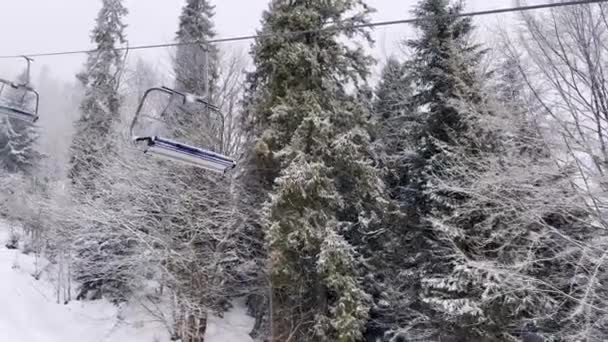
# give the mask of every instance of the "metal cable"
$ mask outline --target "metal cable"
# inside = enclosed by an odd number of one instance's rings
[[[398,20],[374,22],[353,25],[348,23],[343,23],[335,24],[326,28],[278,33],[273,33],[250,35],[238,36],[214,39],[203,42],[197,41],[177,43],[178,42],[146,45],[119,47],[114,49],[116,51],[154,49],[181,46],[233,42],[251,40],[260,38],[283,37],[291,37],[306,34],[331,31],[338,31],[406,24],[408,24],[436,19],[435,15],[430,17],[413,18]],[[488,15],[544,9],[580,5],[598,4],[608,2],[608,0],[580,0],[578,1],[566,1],[557,3],[553,3],[505,8],[455,14],[450,16],[457,18],[464,17],[472,17]],[[88,50],[80,50],[53,52],[25,54],[25,56],[32,57],[39,57],[68,55],[92,53],[97,52],[97,48]],[[18,58],[22,58],[24,54],[7,55],[0,56],[0,59]]]

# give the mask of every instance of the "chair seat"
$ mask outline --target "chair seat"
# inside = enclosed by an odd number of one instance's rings
[[[4,105],[0,105],[0,114],[3,114],[15,119],[17,119],[25,121],[32,123],[36,122],[38,120],[38,116],[32,113],[16,108],[9,106]]]
[[[155,137],[139,137],[134,140],[139,141],[143,141],[147,143],[146,151],[170,159],[186,163],[195,166],[223,173],[230,169],[236,168],[236,164],[234,160],[211,151],[170,140],[165,138],[153,136]]]

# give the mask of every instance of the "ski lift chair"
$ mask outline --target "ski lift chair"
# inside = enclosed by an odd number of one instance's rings
[[[8,117],[24,121],[33,124],[38,120],[39,95],[38,92],[29,85],[30,73],[30,65],[31,59],[24,56],[23,57],[27,62],[26,78],[24,83],[19,83],[13,82],[0,78],[0,115],[4,115]]]
[[[223,174],[236,167],[236,162],[231,158],[215,152],[161,136],[160,131],[164,134],[172,134],[166,132],[175,129],[176,120],[185,119],[174,117],[183,115],[188,116],[197,115],[187,109],[188,105],[203,107],[208,114],[215,113],[223,125],[223,118],[219,112],[219,109],[200,97],[192,94],[182,93],[166,87],[155,87],[147,90],[141,100],[130,128],[131,137],[136,146],[143,148],[144,153],[149,153],[165,159],[179,162],[189,165]],[[153,95],[157,95],[164,99],[164,104],[153,109],[149,108]],[[177,114],[173,105],[177,105],[180,110]],[[186,118],[186,126],[189,118]]]

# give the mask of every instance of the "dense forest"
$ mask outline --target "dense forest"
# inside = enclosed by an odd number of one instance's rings
[[[35,82],[42,94],[41,115],[46,132],[12,118],[0,117],[0,211],[6,220],[22,225],[25,233],[11,237],[53,264],[57,303],[107,299],[116,304],[140,300],[164,322],[174,341],[204,342],[208,316],[225,313],[237,298],[245,299],[255,325],[250,335],[256,341],[403,342],[407,341],[478,342],[519,341],[591,342],[608,340],[608,216],[604,216],[608,186],[608,3],[575,5],[518,13],[516,26],[501,30],[491,45],[478,38],[474,19],[465,15],[464,1],[420,0],[412,11],[414,34],[402,35],[400,51],[381,61],[371,57],[371,7],[363,0],[272,0],[263,15],[258,33],[246,57],[215,41],[214,6],[210,0],[185,0],[175,36],[171,75],[163,80],[148,61],[127,61],[125,22],[128,10],[122,0],[103,0],[90,37],[94,46],[74,84],[63,84],[42,74]],[[133,148],[127,129],[144,92],[167,81],[169,86],[186,93],[205,94],[222,114],[222,126],[212,126],[201,120],[182,120],[170,127],[190,141],[237,159],[237,169],[223,175],[148,156]],[[65,122],[44,122],[44,115],[64,112]]]

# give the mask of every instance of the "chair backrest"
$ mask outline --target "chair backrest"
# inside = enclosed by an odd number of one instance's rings
[[[221,152],[224,120],[218,109],[199,96],[178,92],[172,89],[164,87],[148,89],[141,100],[130,128],[132,138],[159,136],[182,142],[189,145],[200,147],[217,152]]]
[[[0,113],[15,118],[30,122],[35,122],[38,118],[39,95],[34,89],[27,85],[20,85],[0,78]]]

